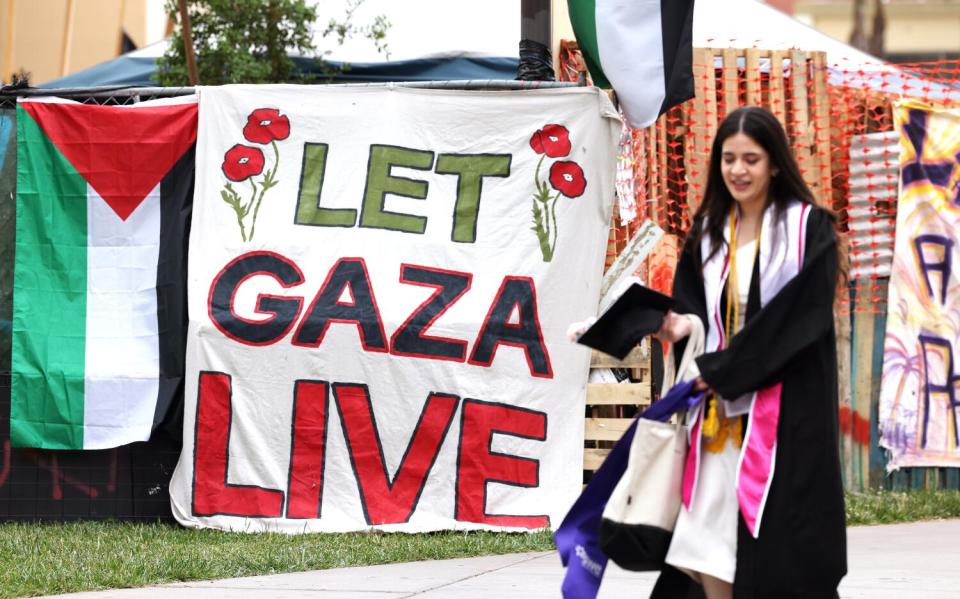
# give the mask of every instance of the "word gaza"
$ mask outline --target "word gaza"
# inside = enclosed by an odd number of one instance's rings
[[[435,288],[434,293],[410,314],[388,341],[365,263],[362,258],[341,258],[331,268],[324,283],[304,311],[304,297],[258,294],[254,312],[267,318],[255,320],[237,314],[234,303],[238,289],[249,279],[256,276],[270,276],[286,290],[306,281],[298,265],[285,256],[272,252],[258,251],[239,256],[222,269],[212,282],[208,298],[208,312],[213,323],[223,334],[240,343],[255,346],[271,345],[285,337],[297,323],[291,344],[303,347],[319,347],[331,323],[354,324],[358,331],[362,348],[371,352],[388,352],[394,355],[461,362],[490,367],[500,344],[523,349],[531,377],[553,378],[552,368],[539,321],[534,281],[529,277],[505,276],[481,326],[468,358],[466,340],[427,335],[428,328],[471,287],[472,274],[408,264],[401,265],[400,283]],[[519,315],[515,322],[510,322],[513,313]]]
[[[229,448],[232,413],[232,382],[229,374],[205,371],[200,373],[197,404],[191,510],[195,516],[225,515],[262,518],[321,519],[330,395],[336,402],[366,522],[371,525],[406,523],[413,514],[460,405],[460,424],[453,436],[458,445],[454,508],[455,520],[509,527],[542,528],[549,525],[548,516],[487,513],[487,484],[494,483],[530,488],[539,487],[539,461],[492,451],[493,435],[502,434],[545,442],[547,418],[545,413],[497,403],[485,402],[442,393],[430,393],[393,477],[387,471],[380,434],[367,385],[309,380],[295,381],[287,490],[230,483]]]

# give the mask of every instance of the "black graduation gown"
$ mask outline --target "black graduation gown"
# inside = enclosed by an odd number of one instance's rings
[[[737,397],[779,381],[783,383],[774,476],[762,518],[759,537],[754,539],[739,516],[734,599],[832,598],[847,569],[844,501],[838,445],[837,367],[833,311],[837,269],[837,248],[832,219],[819,207],[809,214],[804,262],[800,271],[764,308],[760,309],[759,264],[755,264],[749,291],[745,327],[731,339],[728,349],[702,355],[697,361],[703,379],[723,397]],[[673,292],[676,313],[695,313],[708,322],[699,244],[692,243],[697,233],[691,232],[678,263]],[[702,589],[684,574],[668,566],[663,571],[651,596],[656,599],[703,597]]]

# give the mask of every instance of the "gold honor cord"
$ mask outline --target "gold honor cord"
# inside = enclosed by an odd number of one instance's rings
[[[736,207],[732,205],[729,218],[730,238],[728,248],[729,270],[726,292],[727,303],[725,317],[724,349],[729,347],[730,339],[735,332],[735,328],[740,321],[739,280],[737,264],[737,232],[738,224],[736,214]],[[729,435],[733,435],[738,448],[742,443],[742,418],[719,419],[717,405],[718,399],[715,394],[711,394],[708,400],[707,412],[703,425],[703,434],[705,438],[705,449],[714,453],[721,451]],[[755,241],[754,264],[758,258],[762,226]]]

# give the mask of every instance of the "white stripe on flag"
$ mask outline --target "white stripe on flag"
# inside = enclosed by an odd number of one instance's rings
[[[659,0],[596,0],[596,25],[598,50],[603,71],[611,85],[617,92],[617,97],[631,126],[641,128],[649,126],[657,119],[666,94],[665,85],[662,26]]]
[[[121,220],[93,188],[88,185],[88,251],[84,428],[84,449],[106,448],[148,439],[151,432],[159,385],[159,344],[156,285],[160,227],[160,187],[159,183],[126,221]]]

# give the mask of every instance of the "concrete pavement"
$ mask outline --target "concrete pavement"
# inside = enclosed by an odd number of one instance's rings
[[[557,598],[564,572],[555,553],[527,553],[464,559],[407,563],[163,585],[153,587],[60,595],[74,599],[220,599],[229,597],[250,598],[364,599],[439,598],[472,599],[519,597],[526,599]],[[960,597],[960,519],[906,524],[852,528],[848,530],[849,573],[839,588],[842,599],[944,599]],[[655,579],[656,573],[631,573],[612,566],[607,569],[600,598],[647,597]]]

